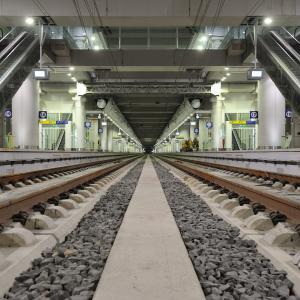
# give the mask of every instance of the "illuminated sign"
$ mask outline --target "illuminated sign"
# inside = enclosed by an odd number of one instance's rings
[[[247,77],[248,80],[261,80],[263,76],[263,69],[253,69],[255,68],[248,70]]]
[[[253,125],[257,124],[257,121],[255,120],[233,120],[229,122],[233,125]]]
[[[37,80],[48,80],[49,78],[49,70],[47,69],[33,69],[33,78]]]
[[[39,123],[43,125],[64,125],[68,124],[68,120],[40,120]]]

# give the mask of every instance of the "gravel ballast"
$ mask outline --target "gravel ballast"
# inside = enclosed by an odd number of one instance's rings
[[[63,243],[59,243],[51,250],[44,251],[41,258],[35,259],[32,263],[32,267],[17,277],[13,285],[4,297],[5,299],[22,300],[41,300],[45,299],[58,300],[88,300],[92,298],[105,265],[108,256],[130,201],[134,192],[144,164],[140,162],[132,169],[118,182],[110,187],[105,195],[103,195],[92,210],[82,218],[77,228],[68,235]]]
[[[295,300],[300,298],[295,297],[292,290],[293,284],[286,276],[286,272],[277,270],[267,258],[262,255],[257,251],[255,242],[251,240],[245,240],[239,237],[239,229],[232,226],[216,215],[213,215],[210,209],[204,201],[182,182],[174,176],[164,167],[154,160],[154,165],[168,202],[170,206],[176,222],[178,226],[192,262],[207,300],[228,300],[232,299],[247,300],[255,300],[266,299],[273,300],[277,299],[286,300]]]

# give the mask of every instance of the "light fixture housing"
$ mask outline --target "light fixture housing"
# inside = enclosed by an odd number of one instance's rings
[[[193,99],[191,102],[192,107],[195,109],[196,109],[200,108],[201,104],[201,100],[199,99]]]
[[[107,103],[105,99],[104,99],[101,98],[97,100],[97,107],[101,109],[104,109]]]

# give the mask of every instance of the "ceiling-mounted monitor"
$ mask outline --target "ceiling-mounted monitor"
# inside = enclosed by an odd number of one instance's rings
[[[248,70],[247,77],[248,80],[261,80],[263,78],[264,70],[260,68],[252,68]]]
[[[49,80],[49,70],[47,69],[33,69],[33,78],[37,80]]]

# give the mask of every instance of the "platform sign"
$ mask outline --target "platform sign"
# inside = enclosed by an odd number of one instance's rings
[[[57,120],[56,123],[56,125],[64,125],[68,124],[68,120]]]
[[[200,114],[198,113],[196,113],[195,116],[196,119],[200,119]]]
[[[286,110],[285,115],[286,118],[292,118],[293,116],[293,112],[290,110]]]
[[[90,121],[85,121],[84,124],[85,128],[89,129],[89,127],[90,129],[92,125]]]
[[[259,115],[258,111],[250,111],[250,119],[258,119],[258,115]]]
[[[98,128],[98,134],[104,133],[103,132],[103,128]]]
[[[5,110],[4,114],[5,118],[10,119],[12,118],[12,110],[10,109],[5,109]]]
[[[199,134],[199,128],[194,128],[194,132],[195,134]]]
[[[39,119],[47,119],[47,111],[39,111]]]
[[[213,127],[213,122],[209,121],[207,123],[206,121],[206,126],[209,130],[210,129]]]

